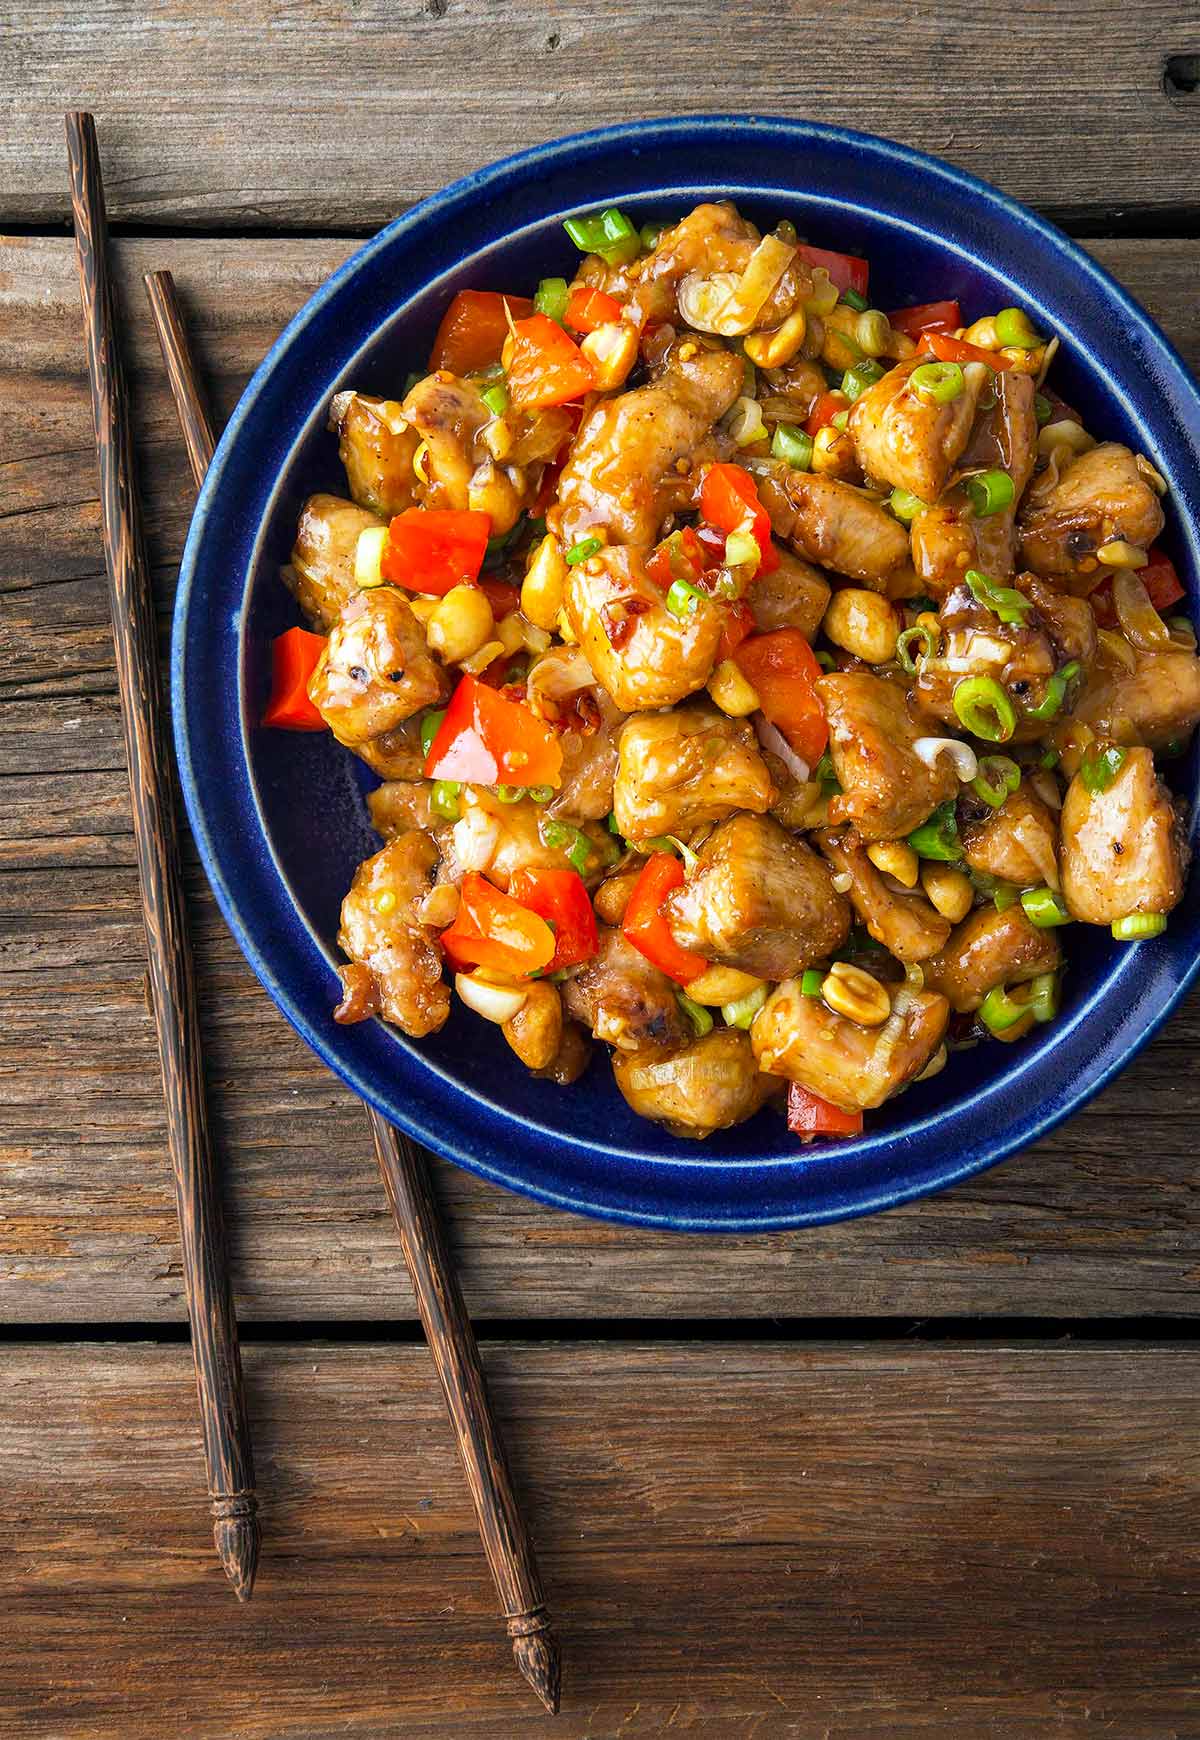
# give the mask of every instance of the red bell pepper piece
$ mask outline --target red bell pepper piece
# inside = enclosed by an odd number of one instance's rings
[[[800,243],[797,247],[797,258],[813,267],[823,267],[828,274],[831,281],[841,293],[850,288],[864,297],[867,293],[869,274],[869,262],[864,258],[827,250]]]
[[[863,1115],[861,1111],[847,1112],[816,1095],[794,1081],[789,1084],[787,1120],[789,1131],[809,1139],[821,1135],[851,1137],[861,1135],[863,1128]]]
[[[566,324],[574,330],[586,334],[596,330],[599,326],[619,321],[624,313],[624,305],[614,297],[597,289],[586,287],[578,287],[572,291],[568,299],[565,318]]]
[[[963,327],[963,321],[960,306],[957,300],[943,300],[896,309],[888,313],[888,320],[893,329],[897,330],[916,340],[926,331],[951,332]]]
[[[673,533],[657,545],[646,560],[646,575],[665,593],[676,579],[683,579],[694,584],[709,564],[705,548],[695,530],[687,527]]]
[[[721,633],[717,648],[716,659],[718,663],[732,657],[737,649],[754,630],[755,622],[752,610],[743,600],[731,602],[723,613]]]
[[[1006,371],[1013,367],[1012,361],[997,351],[991,351],[940,332],[928,331],[921,335],[921,352],[929,351],[938,360],[963,364],[969,362],[981,362],[995,371]]]
[[[261,722],[266,726],[302,731],[325,730],[325,721],[308,695],[308,683],[327,644],[326,638],[295,626],[276,638],[272,647],[272,690]]]
[[[834,416],[849,408],[850,402],[846,394],[840,390],[832,389],[820,394],[811,409],[805,424],[805,431],[814,438],[821,428],[831,424]]]
[[[798,629],[782,629],[748,638],[734,651],[733,658],[759,696],[762,712],[782,733],[811,768],[818,761],[828,742],[828,724],[814,685],[823,673],[808,642]]]
[[[474,872],[468,872],[461,883],[459,910],[453,924],[441,933],[441,943],[452,966],[458,971],[478,966],[522,977],[547,967],[555,953],[555,934],[543,918]]]
[[[501,579],[482,576],[478,581],[478,585],[487,598],[492,609],[495,620],[498,621],[519,607],[520,595],[519,588],[510,582]]]
[[[481,370],[498,361],[509,330],[509,315],[513,321],[527,317],[534,311],[530,299],[489,291],[459,291],[450,302],[436,334],[430,357],[430,370],[446,369],[458,375],[465,375]]]
[[[1161,613],[1186,595],[1186,590],[1171,560],[1159,546],[1155,545],[1148,550],[1148,563],[1136,572],[1154,606]]]
[[[463,674],[429,749],[425,764],[425,777],[488,785],[557,786],[562,776],[562,751],[554,732],[525,706],[497,692],[469,674]]]
[[[491,517],[484,512],[426,509],[413,506],[391,520],[381,562],[382,578],[416,592],[441,596],[463,581],[478,578],[491,529]]]
[[[506,371],[511,404],[518,410],[534,410],[559,405],[578,398],[594,388],[594,376],[590,363],[567,333],[554,321],[542,313],[535,313],[514,325],[510,356]]]
[[[593,957],[598,951],[598,932],[592,903],[581,877],[573,870],[543,867],[520,869],[511,880],[511,892],[514,898],[527,908],[553,924],[556,947],[550,966],[551,971],[581,963]]]
[[[708,964],[702,957],[684,948],[675,941],[661,908],[668,895],[685,880],[681,862],[670,853],[656,852],[647,859],[627,905],[622,925],[625,937],[645,958],[678,983],[686,985],[703,973]]]
[[[770,518],[759,500],[756,482],[745,468],[729,463],[719,462],[708,466],[702,479],[700,508],[703,519],[726,534],[741,529],[751,530],[758,544],[760,552],[759,574],[764,575],[779,567],[779,557],[772,543]]]

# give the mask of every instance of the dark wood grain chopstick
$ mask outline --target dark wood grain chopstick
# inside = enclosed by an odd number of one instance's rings
[[[551,1627],[531,1539],[517,1500],[502,1440],[490,1403],[477,1343],[455,1271],[440,1226],[427,1165],[409,1137],[397,1131],[372,1108],[367,1106],[377,1157],[425,1333],[442,1387],[485,1549],[506,1620],[517,1666],[548,1711],[558,1713],[561,1656]],[[175,284],[169,271],[146,273],[144,281],[196,484],[201,484],[214,450],[214,441]]]
[[[128,392],[119,350],[98,143],[92,115],[73,111],[65,117],[75,236],[100,478],[102,525],[155,1025],[162,1069],[170,1151],[182,1244],[183,1266],[217,1551],[240,1600],[248,1600],[254,1584],[261,1539],[243,1379],[215,1163],[208,1133],[194,982],[186,929],[170,760],[163,726],[154,613],[135,475]]]

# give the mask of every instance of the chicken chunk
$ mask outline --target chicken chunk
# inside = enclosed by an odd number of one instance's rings
[[[339,456],[346,471],[351,496],[356,503],[376,514],[391,518],[413,504],[416,479],[412,462],[421,438],[416,428],[403,421],[399,406],[380,399],[351,391],[337,393],[331,402],[329,428],[339,435]]]
[[[400,591],[385,585],[356,594],[344,608],[309,682],[309,695],[338,740],[353,749],[389,731],[420,710],[446,699],[450,687],[444,668],[429,653],[423,629]]]
[[[1000,912],[991,904],[978,908],[954,929],[944,950],[923,965],[925,988],[940,992],[957,1014],[977,1011],[989,991],[999,986],[1012,986],[1056,970],[1061,962],[1061,949],[1055,929],[1034,927],[1018,903]]]
[[[548,808],[550,814],[580,820],[604,820],[613,809],[614,787],[618,763],[618,742],[626,717],[602,688],[594,687],[578,693],[562,716],[566,721],[557,735],[564,762],[559,788]]]
[[[926,503],[934,503],[944,490],[952,467],[968,443],[981,386],[992,374],[982,363],[968,364],[964,370],[965,390],[955,399],[943,404],[910,386],[912,372],[929,358],[915,358],[890,370],[854,402],[847,425],[863,472],[873,479],[909,491]]]
[[[373,827],[386,841],[414,828],[433,833],[441,823],[430,808],[430,783],[423,779],[407,780],[398,779],[385,782],[367,795],[367,805]]]
[[[950,1010],[945,996],[925,990],[915,991],[902,984],[891,991],[891,1013],[883,1024],[869,1029],[830,1009],[820,997],[804,997],[799,981],[791,978],[779,986],[754,1019],[750,1038],[760,1069],[795,1082],[847,1112],[875,1109],[923,1071],[943,1037]]]
[[[670,706],[703,687],[712,671],[723,622],[721,611],[708,598],[698,598],[686,616],[678,617],[666,609],[662,593],[646,575],[639,555],[631,549],[611,548],[569,569],[565,606],[571,629],[584,651],[593,672],[619,709],[628,712]]]
[[[598,954],[565,982],[563,989],[566,1010],[599,1039],[623,1052],[675,1049],[685,1042],[693,1031],[679,1007],[673,982],[629,943],[620,930],[600,926]]]
[[[973,869],[1019,887],[1045,885],[1056,890],[1060,887],[1057,854],[1058,831],[1056,816],[1024,781],[996,810],[988,810],[975,820],[960,821],[959,833],[966,862]]]
[[[414,384],[402,404],[403,415],[425,445],[417,491],[422,505],[434,509],[489,512],[493,537],[505,534],[516,524],[529,492],[528,481],[519,467],[500,468],[480,436],[493,417],[474,383],[459,378],[447,370],[438,370]]]
[[[326,493],[317,493],[307,499],[301,512],[289,567],[283,575],[314,631],[329,633],[346,605],[356,593],[355,560],[358,538],[362,531],[382,524],[378,516],[352,501]]]
[[[413,715],[402,723],[365,743],[356,744],[353,751],[385,781],[423,779],[425,755],[421,739],[421,716]]]
[[[944,947],[952,929],[949,921],[940,915],[919,890],[904,890],[885,879],[870,859],[853,830],[841,831],[824,830],[817,836],[820,849],[837,872],[850,878],[849,898],[855,912],[872,937],[903,963],[919,963],[935,955]]]
[[[1041,575],[1069,576],[1094,574],[1095,551],[1117,539],[1146,549],[1163,528],[1164,516],[1158,496],[1139,471],[1133,453],[1122,444],[1107,442],[1075,458],[1051,490],[1026,504],[1018,520],[1024,564]]]
[[[912,709],[903,689],[865,670],[826,674],[816,685],[829,722],[831,755],[841,790],[829,801],[829,822],[851,821],[866,842],[904,837],[926,819],[939,804],[958,794],[958,779],[946,756],[939,756],[931,768],[912,749],[919,737],[937,734],[930,721]]]
[[[797,628],[810,642],[815,638],[831,596],[830,585],[814,566],[777,545],[778,566],[768,574],[758,574],[745,599],[752,612],[756,629],[763,633],[785,628]]]
[[[676,1136],[701,1139],[751,1118],[779,1087],[778,1081],[759,1071],[748,1035],[730,1027],[718,1028],[665,1057],[660,1052],[614,1054],[613,1073],[622,1095],[638,1115],[663,1123]]]
[[[1062,591],[1027,571],[1016,576],[1015,585],[1033,604],[1039,625],[1053,643],[1060,664],[1075,660],[1086,669],[1095,661],[1097,647],[1096,617],[1088,601]]]
[[[967,568],[977,568],[999,581],[1007,581],[1015,572],[1017,545],[1015,526],[1016,507],[1032,474],[1036,456],[1037,425],[1034,408],[1035,388],[1032,377],[1012,371],[996,373],[977,413],[966,448],[960,456],[960,471],[996,468],[1004,470],[1014,481],[1014,498],[1011,506],[980,518],[974,514],[963,488],[953,488],[945,498],[916,516],[911,535],[913,562],[924,588],[938,598],[960,583]]]
[[[557,504],[546,517],[566,549],[599,528],[612,543],[648,548],[655,542],[679,484],[676,461],[693,462],[696,446],[742,391],[744,368],[743,360],[731,351],[696,348],[693,356],[675,362],[653,383],[599,401],[584,419],[559,480]]]
[[[479,871],[508,893],[514,877],[523,869],[572,869],[567,846],[546,844],[546,836],[554,825],[544,809],[526,797],[507,804],[486,787],[466,784],[460,794],[460,816],[456,822],[443,824],[436,832],[443,859],[443,878],[458,883],[469,870]],[[592,821],[580,825],[579,832],[592,843],[582,874],[589,882],[615,861],[620,849],[606,828]]]
[[[758,478],[760,498],[770,517],[775,534],[810,561],[857,579],[874,590],[884,590],[889,575],[909,558],[908,532],[871,495],[853,485],[819,474],[775,467]]]
[[[1041,617],[1032,611],[1020,621],[1005,623],[965,585],[955,587],[943,601],[938,615],[943,631],[940,657],[924,662],[914,688],[918,701],[927,711],[956,730],[961,728],[954,700],[960,684],[972,677],[986,677],[998,681],[1014,705],[1014,727],[1011,740],[1018,743],[1038,740],[1045,732],[1045,723],[1026,711],[1046,704],[1052,681],[1065,661]],[[1078,684],[1074,682],[1064,700],[1069,704]]]
[[[342,905],[338,944],[350,961],[368,972],[375,990],[379,1012],[412,1037],[421,1037],[442,1028],[450,1011],[450,991],[442,976],[442,956],[433,931],[419,921],[417,910],[429,891],[438,856],[434,842],[424,832],[408,831],[361,864]]]
[[[1073,709],[1078,719],[1089,726],[1096,736],[1127,745],[1143,744],[1158,749],[1189,735],[1200,720],[1200,660],[1184,650],[1150,654],[1134,649],[1135,670],[1128,672],[1123,665],[1102,663],[1092,671],[1086,690]]]
[[[1063,896],[1074,919],[1103,926],[1131,914],[1168,913],[1182,898],[1188,857],[1181,816],[1167,788],[1157,779],[1151,750],[1143,747],[1128,748],[1124,761],[1107,791],[1090,792],[1079,774],[1072,780],[1063,807],[1061,856]]]
[[[699,851],[697,863],[685,882],[668,897],[663,909],[676,941],[709,960],[771,981],[789,977],[829,955],[845,941],[850,929],[850,904],[834,889],[830,870],[812,850],[769,817],[741,813],[720,824]]]
[[[636,842],[667,834],[685,834],[703,824],[721,821],[738,809],[763,813],[773,801],[774,791],[752,726],[702,705],[690,705],[667,712],[636,715],[626,722],[620,736],[618,769],[612,796],[618,830],[624,838]]]
[[[663,232],[651,252],[623,271],[623,287],[639,324],[677,320],[676,291],[687,272],[743,271],[760,238],[758,230],[738,213],[731,202],[705,202],[693,208],[681,221]]]

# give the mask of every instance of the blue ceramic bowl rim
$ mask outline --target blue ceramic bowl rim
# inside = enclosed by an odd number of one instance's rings
[[[1019,1061],[977,1091],[956,1099],[914,1125],[829,1149],[705,1163],[604,1148],[605,1159],[626,1162],[619,1177],[597,1165],[584,1183],[555,1188],[556,1147],[590,1147],[567,1131],[548,1143],[510,1109],[473,1100],[469,1093],[426,1064],[418,1050],[405,1044],[389,1093],[369,1071],[345,1057],[345,1030],[316,1021],[270,959],[274,938],[264,920],[237,897],[237,880],[246,857],[238,841],[210,827],[211,776],[203,772],[207,748],[194,755],[188,712],[191,678],[188,631],[205,538],[218,515],[243,429],[276,368],[365,264],[415,228],[498,192],[509,178],[582,161],[590,149],[622,146],[634,153],[658,142],[685,144],[699,135],[799,148],[815,140],[936,181],[1063,261],[1126,321],[1190,414],[1161,436],[1155,456],[1177,485],[1184,475],[1200,508],[1200,470],[1193,442],[1200,427],[1200,395],[1175,347],[1121,285],[1057,228],[980,179],[909,147],[853,130],[777,117],[716,114],[627,123],[572,135],[515,154],[463,177],[402,214],[352,254],[300,309],[259,364],[222,436],[195,508],[180,571],[172,637],[171,696],[181,786],[201,860],[223,915],[250,964],[281,1012],[336,1074],[398,1126],[472,1171],[551,1205],[607,1219],[697,1232],[770,1231],[873,1213],[931,1193],[986,1169],[1054,1128],[1111,1080],[1162,1025],[1200,969],[1200,941],[1194,924],[1161,940],[1154,951],[1133,950],[1064,1021],[1054,1052]],[[221,768],[249,800],[290,912],[283,916],[314,934],[295,906],[268,837],[245,753]],[[1043,1063],[1048,1074],[1068,1044],[1079,1067],[1073,1081],[1039,1109],[1032,1095]],[[1032,1096],[972,1139],[966,1119],[1015,1090]],[[921,1137],[957,1130],[962,1142],[931,1167],[921,1165]],[[1179,527],[1193,574],[1200,572],[1200,531],[1189,522]],[[1115,1019],[1110,993],[1117,977],[1130,995]],[[600,188],[576,203],[583,210],[610,196]],[[444,1090],[448,1083],[462,1104],[448,1116]]]

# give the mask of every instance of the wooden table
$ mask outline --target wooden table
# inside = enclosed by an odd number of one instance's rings
[[[276,1014],[228,937],[193,861],[189,877],[216,1134],[223,1159],[266,1529],[255,1602],[239,1610],[211,1553],[120,744],[76,285],[67,234],[61,111],[96,110],[119,241],[163,637],[192,491],[137,279],[152,265],[177,273],[222,416],[280,325],[355,243],[405,203],[509,149],[622,115],[740,107],[853,122],[944,154],[1059,218],[1152,309],[1194,364],[1200,354],[1200,113],[1185,62],[1164,85],[1164,59],[1200,52],[1200,21],[1185,0],[905,8],[882,1],[594,6],[579,0],[242,0],[238,3],[10,0],[0,41],[0,776],[0,1315],[0,1732],[50,1740],[391,1735],[457,1740],[551,1730],[515,1677],[359,1111]],[[1197,1628],[1200,1205],[1196,1177],[1200,1004],[1194,998],[1115,1086],[1049,1141],[941,1198],[854,1224],[757,1239],[682,1238],[566,1218],[438,1164],[436,1177],[565,1646],[563,1737],[1084,1736],[1153,1740],[1200,1734]]]

